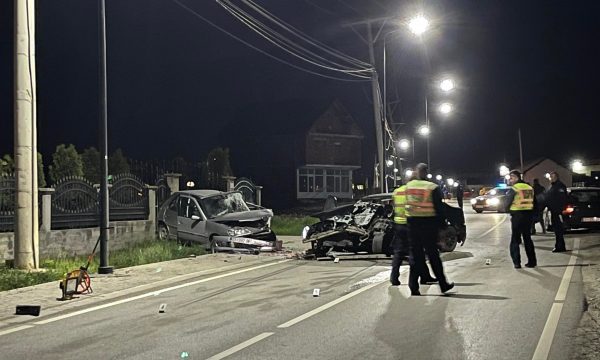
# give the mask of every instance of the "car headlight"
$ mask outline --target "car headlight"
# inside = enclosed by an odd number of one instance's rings
[[[492,199],[488,199],[487,202],[488,205],[495,206],[499,205],[500,201],[498,198],[490,198]]]
[[[477,203],[477,199],[475,198],[474,198],[470,200],[471,204],[474,205]]]
[[[230,228],[232,229],[228,229],[227,232],[229,236],[243,236],[248,235],[252,233],[251,231],[245,228]]]
[[[310,229],[310,226],[305,226],[302,231],[302,239],[306,239],[308,237],[308,233]]]

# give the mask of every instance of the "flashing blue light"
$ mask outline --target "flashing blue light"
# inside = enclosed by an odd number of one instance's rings
[[[497,187],[501,188],[505,188],[508,186],[504,183],[499,183],[498,182]]]

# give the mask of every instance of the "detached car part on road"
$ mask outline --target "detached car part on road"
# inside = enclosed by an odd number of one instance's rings
[[[307,252],[307,256],[324,257],[333,252],[345,252],[359,254],[392,254],[391,243],[394,235],[393,228],[393,215],[392,194],[378,194],[365,197],[353,204],[340,206],[311,216],[319,218],[320,222],[305,227],[302,235],[304,244],[310,242],[312,246]],[[443,252],[452,252],[456,247],[457,243],[464,243],[466,236],[466,229],[463,210],[444,204],[446,214],[445,227],[439,232],[438,247]]]
[[[246,203],[240,192],[224,192],[213,190],[188,190],[174,193],[160,206],[157,216],[158,228],[158,235],[161,240],[176,239],[183,244],[196,243],[203,244],[207,250],[214,252],[221,251],[252,252],[269,251],[276,249],[276,237],[270,227],[273,211],[253,204]]]

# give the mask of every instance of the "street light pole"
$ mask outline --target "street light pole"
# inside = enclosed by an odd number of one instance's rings
[[[109,208],[108,179],[108,155],[107,124],[107,84],[106,61],[106,29],[105,0],[99,0],[98,6],[99,42],[99,124],[100,136],[101,168],[100,207],[100,262],[98,270],[98,274],[109,274],[113,272],[113,268],[108,265],[109,251],[108,252]]]
[[[426,137],[427,147],[427,164],[430,170],[432,168],[430,160],[430,137],[429,133]],[[428,114],[428,103],[427,94],[425,97],[425,109],[426,125],[430,130],[430,124]]]

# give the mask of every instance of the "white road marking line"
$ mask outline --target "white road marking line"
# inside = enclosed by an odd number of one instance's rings
[[[567,267],[562,278],[559,288],[542,333],[532,358],[534,360],[545,360],[548,358],[553,341],[555,333],[557,329],[564,303],[563,303],[566,297],[576,262],[579,249],[580,240],[575,238],[573,245],[573,250]]]
[[[33,325],[24,325],[10,329],[2,331],[0,331],[0,336],[6,335],[11,333],[27,329],[34,327]]]
[[[366,286],[354,291],[339,298],[321,306],[315,309],[297,317],[285,323],[278,326],[278,328],[287,328],[292,326],[315,315],[332,307],[359,294],[385,282],[386,281],[379,281]]]
[[[291,260],[284,260],[239,270],[199,280],[174,286],[159,290],[146,293],[132,297],[88,308],[40,321],[33,323],[36,325],[41,325],[61,320],[72,317],[106,308],[130,302],[144,298],[158,295],[164,293],[210,281],[227,277],[239,274],[246,272],[268,267],[286,262]]]
[[[484,237],[493,231],[498,227],[504,223],[508,217],[506,214],[503,219],[497,224],[491,228],[481,235],[476,238],[479,239],[480,239]]]
[[[272,332],[265,332],[241,343],[231,348],[213,356],[212,356],[206,360],[218,360],[223,359],[245,348],[250,346],[271,336],[275,334]]]

